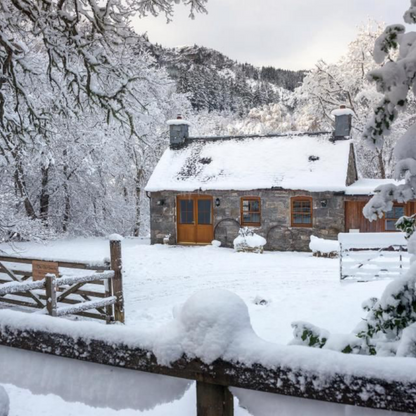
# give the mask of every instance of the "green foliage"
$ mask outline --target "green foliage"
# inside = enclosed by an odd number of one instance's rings
[[[325,344],[327,340],[326,338],[320,338],[318,334],[315,334],[313,331],[306,329],[303,332],[301,337],[303,341],[307,343],[309,347],[317,347],[322,348]]]
[[[380,49],[387,54],[388,54],[390,50],[394,50],[398,48],[398,36],[404,33],[405,32],[405,28],[401,25],[394,25],[388,27],[385,32],[385,36],[384,36],[382,45],[381,45]]]
[[[413,215],[409,217],[405,216],[404,216],[399,219],[395,224],[397,229],[405,233],[407,239],[415,232],[416,222],[416,214]]]
[[[310,347],[319,348],[323,348],[327,342],[329,334],[327,331],[306,322],[295,322],[291,324],[294,329],[294,334],[295,340],[291,343],[298,345],[302,345]]]
[[[342,351],[342,353],[349,354],[353,352],[353,350],[350,345],[347,345]]]

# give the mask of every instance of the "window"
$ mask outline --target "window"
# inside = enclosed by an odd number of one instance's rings
[[[247,197],[241,199],[241,224],[248,226],[252,225],[253,226],[259,226],[261,223],[261,203],[260,198],[256,197]]]
[[[313,219],[312,210],[313,206],[312,202],[312,198],[308,197],[295,197],[291,199],[291,227],[312,227],[312,217]]]
[[[198,224],[201,225],[211,225],[212,223],[212,200],[210,199],[198,199]]]
[[[194,222],[194,201],[191,199],[187,200],[180,200],[180,224],[193,224]]]
[[[393,209],[385,214],[385,231],[397,231],[395,225],[398,219],[403,216],[405,215],[405,209],[404,205],[400,205],[396,204],[393,207]]]

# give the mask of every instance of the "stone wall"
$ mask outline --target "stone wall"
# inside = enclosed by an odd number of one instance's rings
[[[329,239],[336,239],[339,232],[344,232],[345,227],[344,210],[344,195],[331,192],[313,193],[301,191],[271,190],[259,190],[255,191],[223,191],[201,192],[199,194],[210,195],[215,199],[219,197],[220,203],[219,207],[214,206],[214,221],[215,239],[219,240],[226,247],[231,247],[240,227],[240,202],[242,197],[246,196],[261,197],[261,226],[256,228],[256,232],[266,238],[268,242],[265,249],[284,251],[309,251],[309,243],[311,235]],[[151,195],[151,244],[162,243],[164,236],[171,233],[170,244],[176,244],[176,192],[158,192]],[[313,198],[313,228],[291,227],[291,210],[290,199],[295,196],[309,196]]]
[[[356,162],[354,146],[351,142],[350,147],[348,164],[347,173],[346,185],[349,186],[356,182],[358,179],[358,172]]]

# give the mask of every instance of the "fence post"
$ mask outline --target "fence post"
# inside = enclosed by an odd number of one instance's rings
[[[123,323],[125,322],[124,309],[123,285],[122,280],[122,265],[121,244],[121,240],[112,239],[110,242],[110,246],[111,268],[114,272],[114,276],[112,280],[113,286],[113,292],[115,297],[116,295],[117,300],[114,306],[115,321]]]
[[[197,416],[234,416],[234,407],[233,396],[226,386],[215,385],[197,381],[196,385],[197,395]]]
[[[47,274],[45,277],[46,294],[47,308],[49,315],[53,316],[57,316],[57,301],[56,290],[55,281],[56,277],[55,276],[51,274]]]

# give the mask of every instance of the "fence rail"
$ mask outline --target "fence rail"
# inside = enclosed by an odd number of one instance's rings
[[[269,368],[260,364],[248,365],[238,362],[225,361],[220,359],[208,365],[197,358],[189,358],[185,356],[168,366],[160,365],[152,351],[132,346],[129,342],[122,339],[132,339],[131,331],[126,328],[117,328],[117,341],[109,334],[111,341],[105,341],[102,330],[99,337],[90,336],[85,338],[79,335],[78,327],[80,323],[66,322],[65,328],[53,331],[50,322],[47,323],[48,331],[43,330],[44,322],[39,325],[13,324],[14,319],[10,315],[18,312],[9,312],[8,316],[0,314],[0,345],[12,347],[74,359],[181,378],[197,381],[197,416],[233,416],[233,399],[228,387],[235,387],[329,402],[416,414],[416,377],[410,379],[400,375],[403,363],[399,361],[396,377],[386,380],[381,377],[357,376],[352,365],[348,370],[342,366],[328,377],[317,369],[313,370],[307,364],[305,368],[290,357],[290,347],[286,347],[287,359],[285,365],[275,365]],[[305,351],[312,354],[310,359],[324,361],[327,353],[340,354],[328,351],[311,349]],[[375,360],[372,375],[377,374],[379,368],[387,358],[366,357],[370,360]],[[362,365],[362,357],[346,356],[356,365]],[[76,335],[70,336],[72,324]],[[47,319],[47,317],[37,317],[37,321]],[[413,366],[413,359],[409,359],[409,365]]]
[[[107,263],[83,262],[38,258],[27,258],[19,256],[0,255],[0,303],[17,306],[21,308],[41,309],[53,316],[76,315],[94,319],[105,320],[108,324],[115,321],[124,322],[124,306],[122,280],[122,270],[121,245],[120,241],[110,241],[110,248],[111,261]],[[63,275],[62,269],[75,269],[92,272],[88,274],[79,276],[69,276]],[[30,269],[22,270],[21,265],[32,265]]]
[[[340,276],[341,280],[350,279],[365,281],[381,278],[394,278],[402,276],[410,267],[410,256],[407,250],[407,241],[402,233],[353,233],[351,234],[339,234],[340,252]]]

